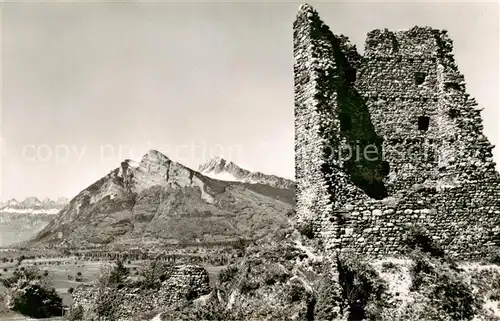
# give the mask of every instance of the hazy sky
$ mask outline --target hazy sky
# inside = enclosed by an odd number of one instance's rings
[[[31,196],[44,197],[72,196],[116,167],[125,158],[139,159],[148,149],[158,149],[171,158],[194,168],[209,158],[220,154],[247,168],[292,178],[294,174],[293,73],[292,24],[300,2],[263,3],[32,3],[2,3],[2,116],[3,158],[1,175],[3,199]],[[497,125],[499,118],[499,5],[495,3],[404,3],[398,2],[312,3],[334,32],[345,34],[362,50],[366,33],[375,28],[406,29],[416,25],[427,25],[448,30],[454,42],[457,62],[468,83],[467,90],[486,109],[483,113],[485,132],[493,144],[500,145]],[[496,161],[500,164],[499,153],[495,151]]]

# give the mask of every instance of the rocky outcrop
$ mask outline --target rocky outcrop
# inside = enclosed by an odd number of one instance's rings
[[[288,225],[286,214],[293,209],[293,191],[271,187],[260,187],[238,182],[226,182],[214,180],[169,159],[164,155],[154,150],[149,152],[137,163],[127,159],[117,168],[78,194],[36,238],[32,244],[49,244],[78,247],[90,244],[102,244],[117,243],[134,245],[153,242],[172,243],[195,242],[207,242],[245,238],[256,238]]]
[[[261,184],[284,189],[293,189],[295,185],[294,181],[273,175],[264,174],[260,172],[254,172],[241,168],[232,161],[228,161],[220,157],[215,157],[206,163],[199,166],[199,171],[204,175],[215,179],[227,181],[236,181],[254,184]]]

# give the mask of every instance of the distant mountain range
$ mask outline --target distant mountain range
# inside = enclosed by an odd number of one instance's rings
[[[231,240],[242,238],[258,238],[290,225],[287,215],[293,211],[295,190],[293,181],[275,176],[249,172],[230,162],[217,158],[200,167],[201,173],[171,160],[159,152],[152,149],[138,162],[126,159],[121,165],[74,197],[32,241],[31,245],[44,244],[78,246],[96,244],[126,244],[204,242]],[[207,175],[221,177],[216,179]]]
[[[69,199],[60,198],[55,201],[47,198],[41,201],[35,197],[29,197],[22,201],[18,201],[14,199],[6,201],[0,202],[0,246],[6,246],[21,242],[26,241],[32,238],[46,226],[56,215],[61,209],[69,203]]]
[[[7,201],[0,201],[0,212],[7,213],[30,214],[57,214],[63,207],[69,203],[69,200],[66,198],[59,198],[55,201],[47,198],[41,201],[35,197],[29,197],[20,202],[15,199],[11,199]]]
[[[273,175],[269,175],[258,172],[251,172],[240,167],[231,161],[228,161],[220,157],[215,157],[205,164],[199,166],[199,171],[204,175],[216,179],[227,181],[236,181],[255,184],[258,183],[274,187],[286,189],[295,188],[295,182],[291,180]]]

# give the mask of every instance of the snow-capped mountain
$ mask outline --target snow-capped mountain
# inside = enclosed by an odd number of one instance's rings
[[[0,212],[5,213],[28,214],[41,214],[54,215],[58,213],[64,206],[68,204],[69,200],[66,198],[59,198],[55,201],[48,198],[46,198],[42,201],[35,197],[29,197],[24,200],[20,202],[15,199],[11,199],[4,202],[0,202]]]
[[[221,157],[216,157],[199,167],[199,172],[208,177],[225,181],[235,181],[253,184],[261,184],[279,188],[288,189],[296,187],[294,181],[273,175],[270,175],[259,172],[252,172],[240,167],[231,161],[228,161]]]

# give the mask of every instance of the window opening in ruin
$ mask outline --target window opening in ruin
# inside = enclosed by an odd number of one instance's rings
[[[451,89],[456,90],[460,90],[460,85],[457,83],[447,83],[446,82],[445,87],[446,90]]]
[[[390,172],[390,166],[388,162],[387,161],[383,161],[382,164],[382,175],[387,176]]]
[[[430,119],[428,116],[420,116],[418,119],[418,129],[420,130],[427,131],[429,127]]]
[[[346,81],[350,83],[354,83],[356,80],[356,69],[354,68],[346,68],[345,71],[345,75]]]
[[[453,108],[448,110],[448,116],[453,119],[459,116],[459,111],[456,109]]]
[[[425,80],[426,74],[422,72],[416,72],[414,76],[415,76],[415,81],[416,85],[418,85],[423,84],[423,83]]]

